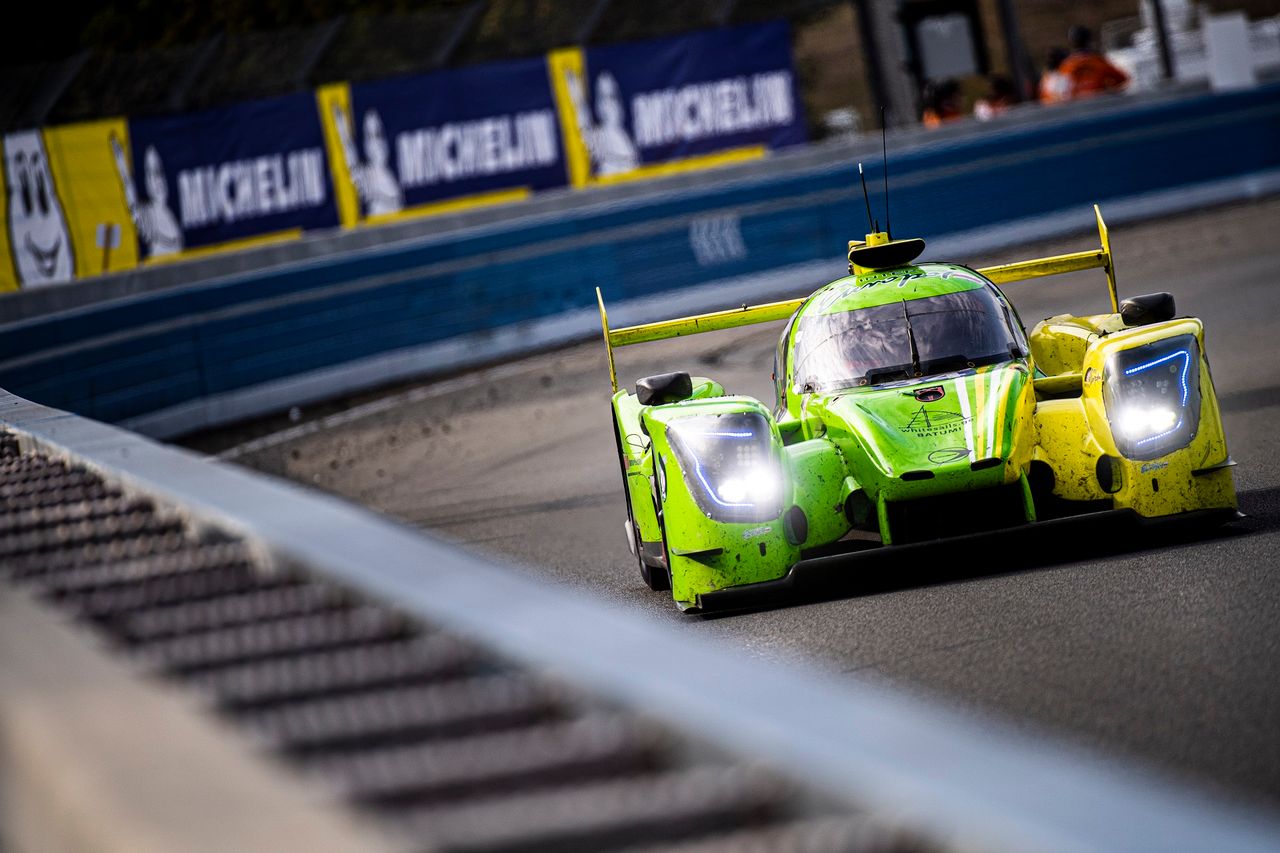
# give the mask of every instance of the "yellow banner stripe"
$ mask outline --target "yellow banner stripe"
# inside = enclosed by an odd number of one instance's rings
[[[593,185],[611,185],[701,170],[764,158],[769,150],[762,145],[737,148],[660,163],[645,165],[628,172],[599,177],[590,180]]]
[[[509,189],[499,190],[452,198],[445,200],[411,207],[397,212],[366,217],[365,223],[376,224],[412,219],[523,200],[529,198],[532,192],[529,187],[517,187]]]
[[[591,182],[590,167],[590,156],[578,122],[569,88],[568,76],[575,75],[581,86],[586,87],[585,58],[582,49],[574,47],[551,51],[547,56],[547,68],[557,108],[564,147],[570,185],[576,188],[586,186]]]
[[[345,82],[322,86],[316,89],[315,94],[330,170],[336,205],[338,210],[340,224],[344,227],[353,227],[360,220],[359,200],[336,123],[340,115],[348,124],[353,123],[350,86]]]
[[[163,255],[147,258],[143,265],[157,265],[184,261],[231,251],[283,242],[301,237],[303,228],[297,227],[266,234],[185,250],[179,254]]]

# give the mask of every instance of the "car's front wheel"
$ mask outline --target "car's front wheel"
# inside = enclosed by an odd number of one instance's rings
[[[646,562],[638,526],[636,522],[631,499],[626,460],[621,441],[621,434],[615,412],[613,425],[615,440],[623,483],[623,489],[627,512],[626,533],[629,539],[629,549],[635,555],[639,565],[641,578],[652,591],[665,591],[670,589],[670,580],[668,572],[664,568],[651,566]]]
[[[657,591],[670,591],[672,587],[670,564],[671,557],[666,535],[665,522],[661,508],[657,508],[657,515],[663,552],[662,558],[667,565],[655,567],[650,566],[642,561],[642,574],[652,590]]]

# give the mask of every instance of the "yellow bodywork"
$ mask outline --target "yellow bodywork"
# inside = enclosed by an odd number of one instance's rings
[[[1062,392],[1062,386],[1079,382],[1078,396],[1038,401],[1035,415],[1039,436],[1034,458],[1049,465],[1054,471],[1054,495],[1070,501],[1111,500],[1114,509],[1128,509],[1149,518],[1205,509],[1236,509],[1236,496],[1225,436],[1212,379],[1204,354],[1204,331],[1200,320],[1187,318],[1130,328],[1125,326],[1117,313],[1083,317],[1057,316],[1038,323],[1029,337],[1034,361],[1043,371],[1056,374],[1037,381],[1037,392],[1047,396]],[[1199,377],[1202,401],[1199,422],[1192,443],[1153,460],[1126,459],[1117,447],[1105,409],[1103,390],[1106,361],[1113,352],[1180,335],[1194,335],[1200,350]],[[1110,466],[1111,492],[1103,490],[1098,466]]]

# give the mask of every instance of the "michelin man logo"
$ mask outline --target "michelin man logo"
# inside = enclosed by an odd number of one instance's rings
[[[379,112],[371,109],[365,112],[363,122],[364,151],[368,162],[361,163],[354,141],[349,118],[341,105],[334,103],[333,108],[333,120],[338,133],[344,158],[366,216],[393,214],[403,209],[403,198],[399,183],[389,167],[390,147],[387,142]]]
[[[582,80],[570,69],[566,74],[566,83],[578,127],[590,155],[594,174],[601,177],[634,171],[639,165],[639,157],[636,147],[624,127],[624,110],[618,83],[610,72],[602,72],[596,76],[594,107],[600,122],[593,123]]]
[[[54,185],[40,131],[25,131],[5,136],[3,144],[4,154],[5,183],[8,193],[8,222],[10,245],[19,280],[23,286],[50,284],[70,281],[74,275],[74,262],[68,225]]]
[[[144,202],[139,201],[131,171],[122,146],[113,133],[110,140],[116,165],[129,211],[142,241],[146,244],[148,257],[176,254],[182,251],[184,243],[183,233],[173,213],[168,206],[168,187],[161,159],[155,146],[148,146],[144,156],[144,177],[149,200]]]

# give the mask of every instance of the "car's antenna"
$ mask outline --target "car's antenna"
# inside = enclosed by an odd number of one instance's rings
[[[884,188],[886,212],[886,231],[891,240],[891,219],[889,203],[888,177],[887,156],[887,126],[885,118],[885,107],[881,105],[882,135],[882,158],[884,173]]]
[[[869,200],[869,196],[863,168],[863,164],[859,161],[858,170],[862,187],[868,220],[868,228],[871,233],[875,231]]]

